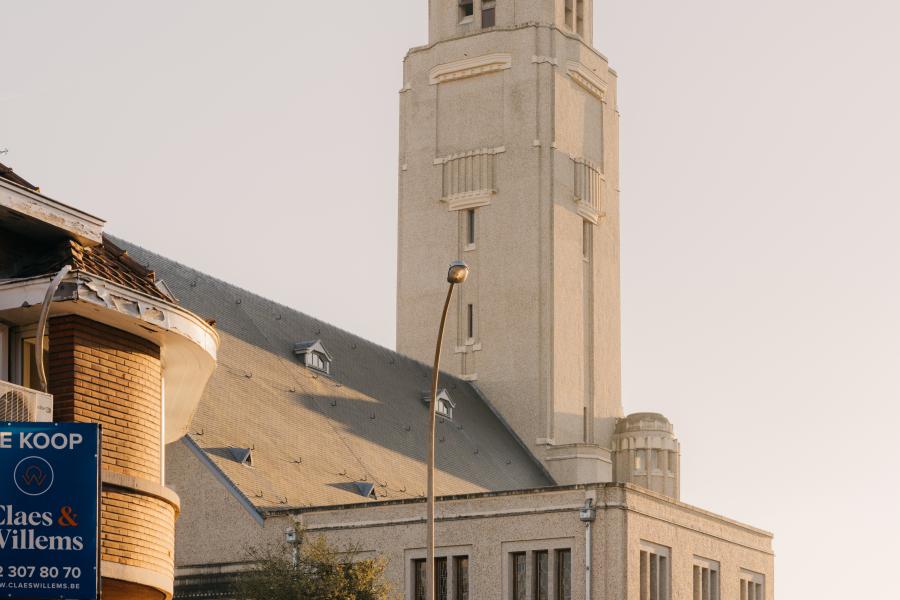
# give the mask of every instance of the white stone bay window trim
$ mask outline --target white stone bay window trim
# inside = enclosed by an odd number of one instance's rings
[[[441,201],[446,203],[449,211],[465,210],[490,204],[493,197],[497,192],[496,179],[496,156],[507,151],[504,146],[492,148],[482,148],[453,154],[435,159],[433,165],[442,167],[442,192]]]

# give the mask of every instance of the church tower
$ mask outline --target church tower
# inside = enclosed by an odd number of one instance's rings
[[[400,96],[400,150],[397,344],[399,351],[428,363],[432,360],[437,320],[445,292],[444,271],[451,260],[462,259],[471,266],[471,278],[459,288],[446,330],[443,367],[474,383],[560,484],[614,479],[612,450],[616,422],[622,415],[620,384],[620,314],[618,173],[618,115],[616,107],[616,74],[592,45],[592,0],[429,0],[429,45],[410,50],[404,62],[404,83]]]

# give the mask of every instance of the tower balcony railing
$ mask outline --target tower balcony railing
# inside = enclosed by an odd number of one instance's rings
[[[0,380],[0,422],[53,422],[53,396],[45,393]]]

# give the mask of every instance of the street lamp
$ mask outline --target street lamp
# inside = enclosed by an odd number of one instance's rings
[[[440,322],[436,345],[432,380],[431,399],[429,411],[428,457],[427,478],[427,532],[426,581],[426,599],[434,600],[435,585],[434,558],[434,481],[435,459],[435,425],[439,371],[442,341],[447,313],[455,285],[463,283],[467,278],[469,271],[468,266],[462,261],[454,261],[449,267],[447,277],[449,286]]]

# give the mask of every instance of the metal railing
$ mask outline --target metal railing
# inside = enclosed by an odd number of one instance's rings
[[[53,422],[53,396],[45,393],[0,380],[0,421],[23,422]]]

